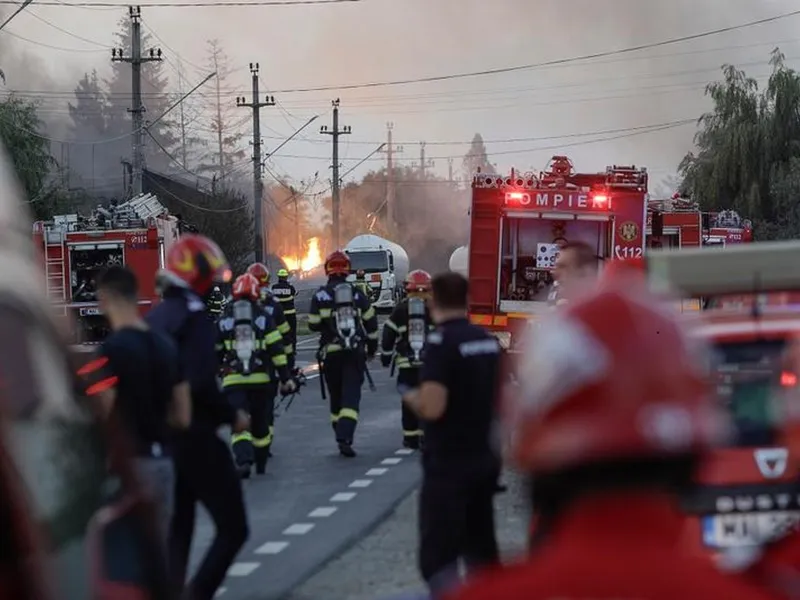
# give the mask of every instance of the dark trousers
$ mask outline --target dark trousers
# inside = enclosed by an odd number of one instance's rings
[[[401,418],[404,440],[409,441],[418,440],[423,434],[419,420],[415,413],[404,403],[401,400]],[[420,372],[418,368],[403,368],[398,370],[397,383],[398,390],[408,387],[413,388],[419,385]]]
[[[340,351],[328,354],[325,359],[324,368],[324,375],[329,397],[331,420],[335,433],[337,442],[352,444],[356,427],[358,421],[361,397],[361,390],[364,378],[364,373],[362,363],[363,359],[354,351]]]
[[[188,596],[193,600],[211,600],[249,534],[240,479],[232,460],[230,450],[212,428],[202,431],[192,431],[182,434],[175,445],[176,482],[175,495],[175,507],[170,534],[170,571],[176,595],[182,590],[186,579],[190,549],[194,531],[196,503],[200,502],[210,514],[216,529],[215,537],[196,574],[187,587]]]
[[[471,459],[459,459],[460,464],[448,461],[433,465],[430,457],[423,457],[423,479],[419,501],[419,566],[422,576],[434,594],[458,582],[458,561],[462,559],[470,570],[499,563],[499,553],[495,533],[493,500],[500,471],[499,462],[493,457]]]
[[[228,400],[234,407],[249,413],[251,422],[250,430],[232,435],[232,448],[237,466],[245,466],[255,464],[257,470],[261,470],[266,466],[274,433],[274,403],[277,389],[275,384],[270,383],[265,385],[245,385],[229,387],[224,390]]]
[[[297,350],[296,346],[297,344],[297,313],[285,314],[286,321],[290,327],[289,339],[288,342],[292,344],[293,348],[292,354],[288,356],[289,368],[290,371],[294,369]]]

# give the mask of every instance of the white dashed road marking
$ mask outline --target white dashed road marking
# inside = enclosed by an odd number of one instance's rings
[[[347,502],[353,499],[357,494],[354,492],[340,492],[331,497],[330,500],[332,502]]]
[[[237,577],[247,576],[254,572],[260,565],[260,563],[254,562],[239,562],[232,564],[227,573],[228,576]]]
[[[304,535],[313,529],[316,526],[312,523],[298,523],[291,525],[283,531],[283,535]]]
[[[397,455],[410,455],[414,453],[414,449],[402,448],[404,449],[399,449],[394,453]]]
[[[265,554],[274,555],[279,553],[289,546],[289,542],[280,541],[278,542],[267,542],[254,551],[257,554]]]
[[[403,458],[387,458],[383,460],[382,459],[381,464],[386,465],[396,465],[402,462]]]
[[[369,479],[358,479],[350,483],[348,487],[353,488],[365,488],[370,486],[373,480]]]
[[[385,474],[388,470],[388,468],[372,468],[365,473],[366,476],[370,477],[379,476]]]
[[[317,518],[328,517],[335,513],[339,509],[336,507],[318,507],[309,513],[308,516],[313,518]]]

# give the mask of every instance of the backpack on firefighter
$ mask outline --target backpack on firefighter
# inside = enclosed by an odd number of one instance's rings
[[[404,283],[405,299],[395,310],[385,324],[383,333],[381,359],[385,367],[391,365],[390,376],[394,375],[395,368],[420,368],[422,364],[422,354],[429,332],[433,327],[426,305],[430,293],[431,275],[424,270],[416,270],[409,273]]]

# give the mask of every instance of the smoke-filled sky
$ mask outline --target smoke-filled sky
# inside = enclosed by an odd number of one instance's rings
[[[263,93],[273,92],[281,106],[262,110],[263,131],[268,150],[316,113],[322,117],[274,156],[273,168],[298,180],[328,173],[330,142],[318,134],[319,125],[329,123],[331,98],[341,97],[341,123],[353,126],[353,134],[343,139],[341,154],[345,171],[385,139],[387,120],[394,123],[394,138],[405,146],[399,160],[417,161],[421,139],[439,174],[447,174],[448,157],[454,157],[456,170],[475,132],[485,137],[491,159],[503,170],[541,168],[555,151],[571,156],[579,170],[596,170],[609,163],[647,165],[657,182],[670,174],[691,145],[694,124],[641,135],[626,129],[696,118],[708,105],[703,95],[704,84],[719,77],[719,65],[731,61],[764,81],[770,49],[779,44],[794,66],[800,58],[800,41],[795,34],[800,16],[683,43],[586,62],[450,81],[353,90],[289,93],[281,90],[433,76],[539,62],[622,48],[716,29],[799,9],[800,1],[782,0],[485,0],[364,0],[327,6],[142,8],[145,31],[153,32],[166,56],[168,74],[175,80],[177,64],[183,60],[190,83],[203,79],[205,40],[217,37],[238,69],[224,86],[230,102],[251,89],[247,63],[260,62]],[[48,118],[66,117],[68,96],[81,73],[93,69],[108,71],[113,31],[128,8],[80,8],[67,5],[37,6],[35,2],[0,34],[0,41],[12,44],[1,60],[11,89],[39,92]],[[384,158],[378,154],[353,173],[358,176]],[[585,133],[622,130],[593,136]]]

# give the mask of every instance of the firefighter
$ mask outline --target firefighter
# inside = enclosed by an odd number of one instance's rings
[[[216,319],[222,313],[225,297],[218,286],[215,286],[207,299],[207,305],[209,314]]]
[[[352,285],[346,282],[351,267],[349,257],[343,251],[335,251],[327,257],[324,268],[329,281],[317,290],[311,300],[308,321],[309,329],[320,334],[320,344],[317,356],[322,376],[322,385],[326,384],[330,397],[330,408],[331,420],[340,454],[346,457],[356,457],[353,447],[354,435],[358,419],[361,396],[361,389],[367,369],[366,362],[374,356],[378,342],[378,326],[376,314],[367,297]]]
[[[257,262],[252,264],[248,267],[246,272],[252,275],[259,281],[260,289],[260,301],[262,306],[273,319],[284,340],[284,350],[287,357],[290,371],[294,371],[295,359],[295,349],[291,337],[291,327],[282,308],[280,303],[271,292],[269,283],[271,278],[270,272],[266,265]]]
[[[198,235],[182,235],[168,250],[165,270],[158,274],[158,286],[164,299],[149,312],[146,319],[152,328],[169,334],[176,342],[183,374],[190,384],[192,404],[192,421],[188,431],[175,436],[173,448],[176,468],[175,508],[170,535],[170,546],[172,575],[177,597],[184,585],[195,524],[196,503],[200,502],[207,510],[215,524],[216,536],[207,555],[186,589],[187,597],[208,599],[212,598],[249,534],[240,480],[228,447],[216,433],[222,424],[231,424],[235,433],[249,428],[246,414],[233,408],[222,394],[217,380],[216,327],[208,316],[205,299],[216,282],[229,282],[231,275],[225,255],[213,241]]]
[[[290,329],[288,336],[293,348],[296,346],[297,340],[297,312],[295,302],[297,292],[294,286],[288,281],[289,273],[286,269],[282,268],[277,271],[278,280],[271,288],[272,295],[278,300]]]
[[[431,276],[426,271],[416,270],[409,273],[404,283],[407,296],[394,310],[384,325],[381,342],[381,362],[385,368],[391,365],[398,370],[397,381],[397,389],[401,396],[407,391],[418,386],[420,371],[422,364],[422,350],[428,332],[435,328],[427,307],[427,302],[430,296]],[[403,446],[407,448],[420,449],[423,433],[418,417],[401,401],[402,411]]]
[[[504,409],[509,458],[532,476],[532,497],[541,514],[539,544],[523,564],[478,577],[462,589],[443,596],[449,600],[494,600],[498,598],[537,600],[556,598],[647,598],[651,600],[718,598],[745,600],[771,597],[758,589],[718,572],[711,563],[677,550],[686,520],[679,507],[679,497],[691,489],[693,474],[711,448],[727,443],[732,424],[709,390],[703,366],[711,360],[684,335],[677,316],[669,313],[638,282],[620,277],[573,301],[541,323],[527,354],[521,358],[519,388],[507,396]]]
[[[362,269],[357,270],[354,285],[370,300],[372,292],[368,283],[365,278],[365,271]]]
[[[295,386],[291,379],[283,340],[272,319],[259,304],[260,294],[258,279],[249,274],[243,274],[234,281],[232,292],[233,301],[225,308],[218,322],[218,338],[217,349],[222,367],[222,384],[225,394],[232,406],[245,411],[250,415],[251,429],[232,434],[232,445],[236,463],[242,478],[249,478],[254,463],[257,475],[265,472],[273,435],[274,403],[277,392],[275,381],[277,375],[283,393],[291,393]]]

